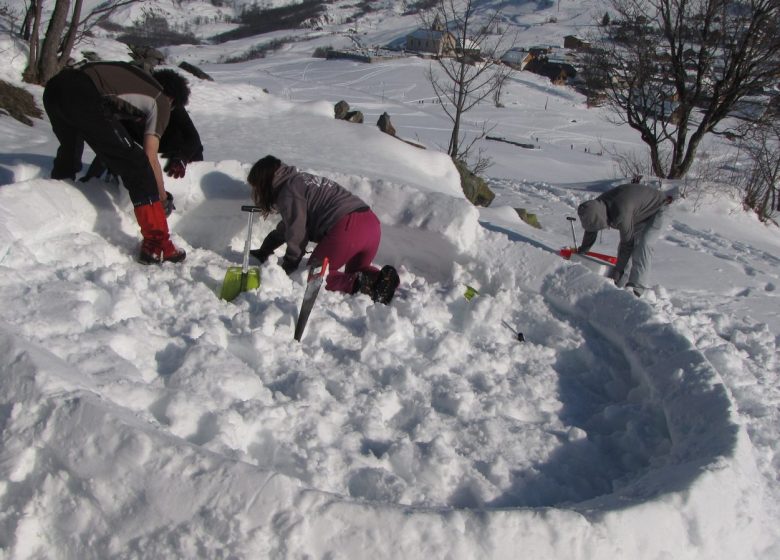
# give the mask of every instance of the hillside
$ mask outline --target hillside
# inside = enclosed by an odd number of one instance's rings
[[[606,148],[639,149],[634,131],[611,123],[602,109],[588,109],[581,94],[528,73],[512,74],[501,109],[485,102],[468,114],[468,128],[496,122],[495,134],[536,146],[532,149],[486,140],[481,144],[494,162],[484,175],[498,196],[489,208],[475,208],[464,199],[453,164],[442,152],[449,126],[424,77],[430,61],[414,57],[375,64],[311,58],[314,47],[353,43],[344,34],[300,30],[306,41],[292,42],[263,58],[227,65],[221,61],[276,36],[162,48],[171,68],[183,60],[200,65],[215,81],[193,79],[189,110],[205,144],[205,161],[189,164],[185,177],[165,181],[178,206],[169,220],[175,241],[189,253],[183,264],[144,268],[135,261],[140,238],[127,192],[116,183],[50,180],[49,174],[56,143],[46,116],[30,127],[0,115],[0,520],[0,556],[10,558],[430,558],[747,559],[769,560],[780,555],[778,296],[780,240],[776,227],[760,223],[727,192],[702,188],[671,206],[671,223],[657,244],[652,288],[640,300],[582,265],[560,259],[557,250],[572,243],[569,217],[580,203],[624,181]],[[262,286],[229,304],[217,298],[227,268],[240,262],[245,236],[248,168],[266,153],[337,181],[371,205],[384,224],[377,264],[395,264],[403,283],[391,306],[323,290],[301,343],[291,339],[306,272],[287,276],[273,259],[261,268]],[[557,6],[518,5],[515,20],[524,26],[523,43],[550,41],[588,22],[583,3],[562,4],[558,23],[548,23]],[[407,31],[413,18],[388,11],[361,35],[368,44],[384,44]],[[0,76],[19,85],[25,45],[0,33]],[[127,49],[107,36],[82,47],[110,58],[128,59]],[[343,99],[367,116],[363,125],[333,119],[333,105]],[[374,122],[388,112],[399,136],[422,145],[424,150],[379,132]],[[709,138],[704,149],[712,159],[734,157],[727,142]],[[596,248],[612,254],[618,238],[605,231]],[[255,227],[254,246],[276,225],[271,217]],[[540,230],[518,218],[518,207],[537,214]],[[672,193],[689,184],[661,184]],[[25,86],[40,101],[42,88]],[[467,285],[480,293],[467,301]]]

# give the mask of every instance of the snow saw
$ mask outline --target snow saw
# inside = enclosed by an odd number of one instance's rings
[[[296,323],[294,337],[295,341],[300,341],[312,310],[319,291],[324,279],[327,275],[329,267],[329,259],[325,257],[321,265],[312,265],[309,269],[305,291]]]

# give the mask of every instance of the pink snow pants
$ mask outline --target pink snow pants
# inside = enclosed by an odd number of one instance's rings
[[[353,293],[358,271],[379,271],[371,263],[377,252],[381,237],[381,225],[376,215],[370,210],[351,212],[337,222],[317,245],[310,258],[310,262],[321,262],[325,256],[329,259],[329,270],[331,271],[326,279],[325,286],[326,290]],[[339,269],[344,268],[343,272]]]

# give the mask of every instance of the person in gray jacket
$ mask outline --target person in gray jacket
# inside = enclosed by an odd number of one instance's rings
[[[373,300],[386,304],[390,302],[399,283],[399,277],[394,267],[387,265],[380,270],[371,264],[378,250],[381,237],[381,226],[377,217],[364,201],[330,179],[303,172],[292,166],[286,165],[271,154],[255,163],[248,175],[254,201],[266,217],[272,213],[278,213],[281,219],[276,228],[267,235],[260,248],[249,252],[263,264],[281,245],[286,243],[286,250],[281,262],[282,267],[289,275],[297,269],[310,241],[317,244],[309,260],[309,265],[320,265],[328,257],[330,271],[325,282],[325,289],[353,294],[359,292],[369,294]]]
[[[585,231],[581,246],[577,249],[577,253],[587,253],[595,243],[598,231],[609,228],[617,229],[620,234],[617,256],[617,262],[613,269],[611,277],[617,285],[621,284],[627,265],[631,260],[631,266],[626,286],[632,288],[636,296],[640,297],[645,289],[652,262],[653,250],[652,244],[659,236],[665,224],[665,210],[672,201],[671,197],[656,189],[641,183],[622,184],[606,192],[595,199],[587,201],[578,206],[578,215],[582,226]]]

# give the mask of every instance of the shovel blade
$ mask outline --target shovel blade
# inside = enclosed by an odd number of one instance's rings
[[[243,277],[242,267],[229,267],[225,276],[220,294],[220,298],[227,301],[232,301],[242,292],[258,289],[260,285],[260,271],[258,267],[248,269],[245,277]]]

